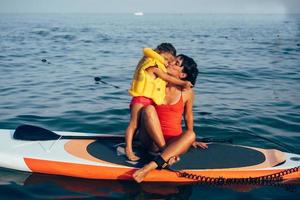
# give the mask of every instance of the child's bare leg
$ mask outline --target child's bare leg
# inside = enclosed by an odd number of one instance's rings
[[[133,138],[138,126],[138,120],[140,116],[140,113],[143,107],[143,105],[141,104],[135,104],[131,106],[131,116],[129,124],[126,130],[125,137],[126,147],[125,152],[126,150],[126,155],[130,161],[131,160],[134,161],[139,159],[133,152],[132,146]]]

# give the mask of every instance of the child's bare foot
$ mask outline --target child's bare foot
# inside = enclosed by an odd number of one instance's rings
[[[126,153],[127,158],[131,161],[136,161],[140,159],[139,157],[134,154],[135,153],[126,149],[125,151]]]
[[[136,161],[140,159],[140,158],[133,153],[134,154],[128,155],[127,154],[127,158],[132,161]]]

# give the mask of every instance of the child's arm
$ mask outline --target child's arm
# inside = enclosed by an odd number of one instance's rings
[[[150,70],[154,73],[153,74],[157,76],[167,82],[170,83],[183,87],[184,88],[188,88],[186,89],[193,87],[193,86],[189,81],[185,81],[181,80],[169,75],[161,70],[157,67],[150,67],[152,68],[148,70]]]
[[[155,59],[162,63],[163,64],[165,64],[165,59],[159,54],[152,49],[150,48],[145,48],[143,49],[144,55],[145,57]]]
[[[150,67],[146,70],[154,73],[154,75],[155,75],[167,82],[177,85],[181,86],[184,88],[190,88],[194,86],[188,81],[183,81],[174,77],[171,76],[159,69],[158,67],[154,66],[152,67]],[[151,48],[144,48],[144,55],[145,57],[155,59],[164,64],[165,64],[165,59]]]

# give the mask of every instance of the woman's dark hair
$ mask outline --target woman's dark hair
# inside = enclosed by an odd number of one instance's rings
[[[198,70],[196,62],[191,58],[183,54],[178,55],[182,60],[182,65],[180,66],[183,66],[183,72],[187,74],[187,76],[183,79],[189,81],[194,85],[195,85],[196,79],[198,75]]]
[[[174,56],[176,56],[176,50],[174,46],[170,43],[161,43],[161,44],[157,46],[156,50],[159,52],[168,52],[172,54]]]

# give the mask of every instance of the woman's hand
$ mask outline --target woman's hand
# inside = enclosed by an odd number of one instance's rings
[[[198,148],[207,149],[208,147],[208,145],[206,143],[202,142],[195,141],[195,143],[194,141],[192,145],[194,148]]]

